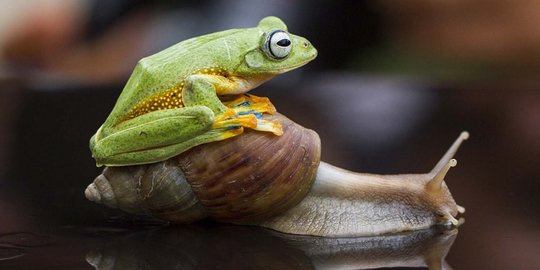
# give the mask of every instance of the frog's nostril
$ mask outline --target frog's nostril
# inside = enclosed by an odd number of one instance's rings
[[[305,41],[304,41],[302,45],[303,45],[304,48],[307,48],[309,45],[309,43]]]

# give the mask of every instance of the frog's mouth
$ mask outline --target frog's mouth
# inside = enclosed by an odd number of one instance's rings
[[[316,57],[316,55],[309,59],[306,59],[306,61],[300,63],[295,65],[285,67],[280,69],[276,69],[275,72],[275,74],[282,74],[292,70],[296,69],[305,65],[311,61]]]
[[[306,57],[305,57],[304,61],[301,62],[294,65],[287,66],[280,69],[276,69],[275,73],[277,74],[281,74],[287,72],[305,65],[310,62],[316,58],[318,54],[317,50],[313,48],[314,49],[309,51],[311,52],[306,53]]]
[[[286,67],[281,69],[277,69],[275,73],[278,74],[286,73],[287,72],[296,69],[305,65],[310,62],[310,61],[314,59],[313,57],[313,59],[309,59],[304,62],[301,63],[296,65]]]

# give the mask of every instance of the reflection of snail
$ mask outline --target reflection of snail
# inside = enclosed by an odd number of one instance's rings
[[[89,200],[134,213],[146,214],[175,223],[189,223],[209,217],[215,220],[238,224],[254,224],[288,233],[327,236],[347,236],[370,235],[426,228],[435,224],[458,225],[457,214],[465,210],[456,204],[443,179],[450,167],[457,163],[452,158],[462,141],[468,138],[468,133],[463,132],[431,172],[426,174],[382,175],[353,173],[319,161],[320,155],[320,143],[317,133],[298,125],[281,115],[265,115],[266,119],[282,122],[285,135],[278,137],[256,132],[250,132],[232,139],[198,146],[171,159],[154,164],[106,168],[84,192]]]
[[[296,236],[269,232],[256,227],[224,226],[195,226],[191,225],[140,232],[130,235],[101,248],[90,251],[86,256],[87,262],[99,270],[128,269],[278,269],[293,269],[297,270],[312,269],[368,269],[392,267],[429,267],[429,269],[450,269],[444,260],[457,234],[457,230],[441,232],[439,227],[396,235],[353,238],[326,238],[306,236]]]

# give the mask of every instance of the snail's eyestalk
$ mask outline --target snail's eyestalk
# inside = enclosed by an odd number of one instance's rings
[[[462,131],[459,136],[443,156],[432,170],[430,173],[436,175],[453,157],[463,142],[469,138],[470,136],[469,132],[465,131]]]
[[[430,192],[436,192],[440,191],[443,187],[444,178],[448,172],[451,167],[455,167],[457,165],[457,161],[456,159],[452,159],[448,161],[446,165],[442,167],[442,169],[438,172],[436,174],[433,178],[433,179],[429,181],[426,185],[426,189]]]

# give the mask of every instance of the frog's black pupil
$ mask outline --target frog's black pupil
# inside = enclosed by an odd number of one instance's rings
[[[292,42],[288,39],[283,39],[279,41],[278,40],[277,45],[278,45],[282,47],[286,47],[290,45],[291,43]]]

